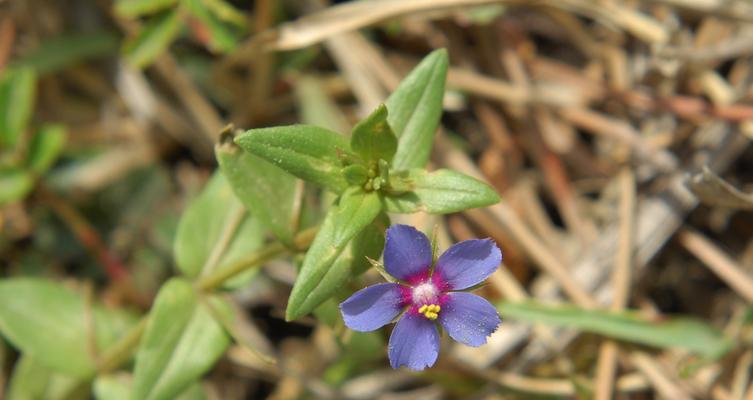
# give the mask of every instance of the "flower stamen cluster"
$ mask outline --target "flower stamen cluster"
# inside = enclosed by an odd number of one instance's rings
[[[428,305],[424,304],[419,308],[418,312],[423,315],[428,319],[432,320],[436,320],[441,309],[441,307],[437,304],[430,304]]]

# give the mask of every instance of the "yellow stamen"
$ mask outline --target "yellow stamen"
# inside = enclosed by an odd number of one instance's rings
[[[424,304],[419,308],[418,312],[426,317],[427,319],[434,320],[438,318],[438,314],[440,310],[440,306],[436,304],[430,304],[428,305]]]

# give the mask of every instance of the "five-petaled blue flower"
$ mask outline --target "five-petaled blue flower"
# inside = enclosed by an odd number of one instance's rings
[[[387,231],[384,253],[384,269],[400,283],[384,283],[366,287],[356,293],[339,305],[345,324],[352,330],[364,332],[378,329],[391,322],[403,311],[389,339],[389,357],[392,368],[398,368],[403,365],[414,370],[422,370],[433,365],[438,357],[440,340],[436,322],[440,324],[454,340],[469,346],[477,347],[486,343],[487,337],[495,331],[501,322],[496,310],[487,300],[473,294],[462,291],[482,282],[498,268],[502,258],[500,250],[491,239],[463,241],[452,246],[441,255],[432,270],[432,249],[428,238],[413,227],[405,225],[393,225]]]

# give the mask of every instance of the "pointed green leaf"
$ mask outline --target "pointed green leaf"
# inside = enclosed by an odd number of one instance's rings
[[[166,51],[169,46],[177,37],[180,33],[183,26],[178,10],[172,10],[152,18],[140,31],[136,37],[128,41],[124,47],[125,57],[130,64],[135,67],[140,68],[144,67],[151,63],[160,54]]]
[[[211,369],[230,343],[229,337],[218,322],[214,320],[205,302],[212,302],[212,307],[223,313],[232,313],[231,306],[219,297],[201,297],[190,283],[184,279],[174,278],[167,282],[160,290],[150,314],[146,329],[137,353],[134,371],[134,383],[131,400],[151,400],[172,399],[185,390],[194,382]]]
[[[230,136],[225,136],[215,148],[215,153],[223,174],[226,178],[234,192],[249,212],[264,226],[268,228],[285,244],[291,245],[298,223],[298,217],[296,207],[297,201],[302,195],[302,183],[290,174],[261,158],[243,150],[235,144]]]
[[[264,234],[264,226],[256,219],[251,217],[246,211],[221,172],[217,171],[197,198],[193,200],[180,219],[174,244],[174,254],[178,268],[188,277],[192,278],[225,268],[257,249],[263,244]],[[253,269],[229,281],[224,287],[233,288],[243,285],[256,273],[257,269]]]
[[[0,168],[0,206],[12,203],[22,199],[29,193],[33,187],[34,182],[32,174],[28,171],[23,169],[11,167],[11,168],[4,169]]]
[[[350,264],[346,259],[356,254],[355,249],[351,256],[341,257],[351,240],[364,230],[380,213],[381,207],[378,196],[374,192],[366,193],[359,188],[350,188],[343,194],[338,205],[332,206],[321,228],[305,256],[301,270],[290,295],[286,312],[286,319],[292,320],[310,312],[329,297],[348,277]]]
[[[236,8],[231,4],[223,0],[203,0],[204,3],[209,10],[221,20],[233,24],[239,28],[248,28],[249,23],[248,18],[244,13]]]
[[[115,12],[120,16],[133,18],[158,12],[171,7],[177,4],[179,0],[117,0],[115,3]]]
[[[97,400],[128,400],[131,396],[133,384],[133,377],[127,373],[118,373],[118,374],[98,376],[94,383],[93,391],[94,395]],[[175,400],[203,400],[207,398],[200,382],[195,382],[188,387],[184,392],[175,398]]]
[[[87,378],[95,372],[96,363],[90,346],[90,334],[87,328],[87,312],[83,296],[51,281],[33,278],[13,278],[0,282],[0,332],[25,355],[35,358],[40,363],[47,367],[74,377]],[[133,322],[132,318],[127,318],[117,313],[93,307],[97,350],[101,350],[112,344]]]
[[[616,312],[583,309],[572,306],[555,306],[532,302],[514,303],[502,302],[496,305],[501,317],[522,321],[541,323],[578,329],[584,331],[605,335],[613,338],[646,345],[665,348],[682,348],[710,359],[716,359],[726,353],[731,347],[731,343],[721,333],[705,323],[695,319],[679,317],[654,321],[644,318],[633,312]]]
[[[20,68],[18,69],[9,69],[0,73],[0,148],[15,146],[26,129],[33,111],[36,86],[36,74],[31,68]]]
[[[376,164],[381,159],[391,162],[397,149],[397,138],[387,122],[388,113],[387,109],[384,105],[380,105],[374,112],[355,126],[353,130],[350,144],[353,151],[357,153],[367,161],[371,161]]]
[[[32,139],[28,149],[27,165],[30,170],[39,175],[48,170],[56,160],[63,149],[66,139],[66,131],[64,126],[60,125],[45,125],[39,129]]]
[[[189,15],[195,18],[195,22],[201,25],[200,31],[204,31],[209,35],[205,44],[211,51],[223,53],[231,51],[236,48],[237,44],[236,39],[231,31],[208,9],[203,0],[182,0],[181,4],[187,11]]]
[[[413,169],[409,171],[392,172],[390,178],[390,182],[400,186],[400,192],[391,194],[389,190],[385,192],[383,199],[387,212],[410,213],[421,211],[437,214],[443,214],[461,211],[467,209],[492,205],[499,201],[499,196],[489,185],[474,178],[452,170],[441,169],[430,173],[420,169]]]
[[[320,280],[318,285],[314,286],[297,309],[301,316],[313,311],[332,296],[354,277],[366,271],[370,265],[367,258],[378,258],[382,251],[385,239],[384,234],[387,224],[372,223],[366,227],[351,240],[346,247],[337,257]]]
[[[74,398],[82,398],[86,396],[87,385],[79,379],[56,372],[39,363],[32,356],[24,355],[16,362],[6,395],[8,400],[66,400]]]
[[[401,83],[385,102],[389,112],[388,121],[399,140],[398,148],[391,165],[396,169],[424,168],[429,159],[433,138],[441,116],[445,84],[449,61],[446,50],[442,49],[433,52],[423,59]]]
[[[235,142],[242,148],[274,164],[292,174],[309,182],[322,186],[337,193],[342,193],[348,186],[340,170],[344,167],[343,159],[352,157],[348,143],[343,136],[323,128],[307,125],[293,125],[249,130],[235,138]]]

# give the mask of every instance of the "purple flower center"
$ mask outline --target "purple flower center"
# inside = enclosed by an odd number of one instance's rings
[[[420,315],[428,319],[433,320],[437,319],[442,306],[446,300],[445,292],[447,288],[445,283],[437,273],[430,276],[426,271],[408,279],[409,286],[402,286],[402,302],[404,306],[408,306],[408,312],[416,315]]]
[[[438,296],[439,292],[435,285],[432,282],[428,281],[413,287],[412,292],[412,299],[413,303],[417,305],[432,304],[438,300]]]

